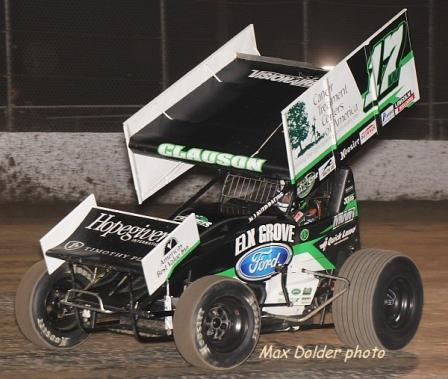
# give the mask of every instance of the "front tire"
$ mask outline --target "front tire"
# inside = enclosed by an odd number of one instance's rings
[[[349,346],[358,346],[365,349],[382,348],[393,350],[401,349],[409,343],[416,333],[421,317],[423,305],[423,291],[422,282],[417,267],[411,259],[404,255],[392,251],[369,249],[365,249],[357,252],[348,258],[339,272],[339,276],[347,278],[350,282],[349,290],[336,300],[333,305],[333,314],[336,331],[342,342]],[[345,286],[339,281],[335,282],[335,293],[339,292]]]
[[[256,297],[250,288],[237,280],[215,276],[206,276],[192,283],[184,292],[177,303],[173,321],[174,327],[174,338],[178,351],[187,362],[198,367],[219,370],[231,369],[241,364],[251,355],[258,341],[260,330],[260,311]]]
[[[56,349],[57,348],[71,348],[83,342],[89,335],[80,327],[74,310],[64,306],[59,303],[68,289],[72,288],[72,279],[68,268],[65,264],[51,275],[48,274],[45,262],[43,260],[34,264],[24,275],[16,292],[15,307],[16,320],[20,330],[25,337],[39,347]],[[91,278],[91,272],[80,266],[75,266],[75,273],[77,288],[84,288],[89,282]]]

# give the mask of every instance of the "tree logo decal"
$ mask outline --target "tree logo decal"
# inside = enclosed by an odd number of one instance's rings
[[[308,118],[308,114],[306,110],[304,101],[300,101],[292,107],[288,112],[287,117],[287,121],[289,136],[293,150],[299,150],[297,157],[299,157],[319,142],[324,136],[316,128],[316,120],[314,117],[312,125]]]

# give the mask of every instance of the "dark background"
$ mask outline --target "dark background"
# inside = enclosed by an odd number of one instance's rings
[[[137,0],[130,1],[106,0],[38,0],[0,0],[0,131],[86,131],[119,132],[123,121],[247,25],[254,23],[259,49],[262,55],[307,61],[319,66],[334,65],[403,8],[407,8],[422,98],[420,102],[396,121],[403,127],[391,128],[387,138],[434,139],[448,139],[448,100],[445,91],[448,85],[448,77],[445,73],[448,41],[448,2],[440,0],[379,0],[369,3],[363,0]]]

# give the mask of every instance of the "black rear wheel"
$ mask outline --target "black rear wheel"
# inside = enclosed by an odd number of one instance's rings
[[[417,268],[412,260],[400,253],[382,250],[366,249],[357,252],[347,259],[338,274],[350,280],[350,289],[334,302],[333,309],[334,320],[337,334],[344,343],[351,346],[359,346],[365,348],[384,348],[392,350],[400,349],[407,345],[415,335],[421,318],[423,303],[423,289],[421,279]],[[339,282],[335,286],[335,292],[340,291],[344,285]]]

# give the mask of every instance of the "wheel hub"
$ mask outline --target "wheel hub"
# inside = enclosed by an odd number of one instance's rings
[[[206,335],[210,337],[214,340],[222,340],[229,326],[230,322],[228,312],[222,305],[220,305],[210,309],[207,315],[205,320],[206,328]]]
[[[411,287],[405,279],[401,278],[396,278],[388,286],[384,300],[384,308],[387,324],[391,327],[395,329],[402,327],[406,323],[408,322],[413,307],[412,300],[412,292]]]

